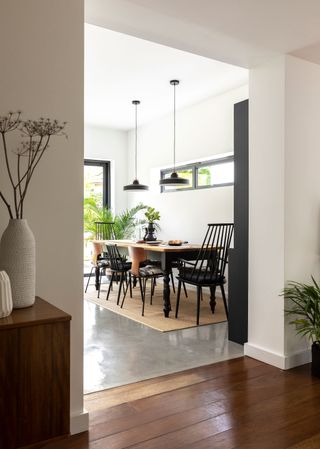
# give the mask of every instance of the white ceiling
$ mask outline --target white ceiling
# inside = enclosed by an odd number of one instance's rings
[[[320,0],[314,0],[223,0],[199,0],[195,1],[175,0],[126,0],[130,3],[146,7],[166,15],[177,18],[186,22],[196,24],[206,29],[212,29],[245,42],[251,42],[266,48],[283,53],[288,53],[317,41],[320,37]]]
[[[320,63],[320,0],[150,0],[86,0],[86,22],[98,25],[215,59],[249,68],[254,66],[277,54],[290,53],[317,63]]]
[[[172,111],[173,97],[173,88],[169,82],[172,78],[180,80],[180,84],[177,88],[177,108],[185,107],[244,84],[248,83],[248,70],[233,66],[130,36],[115,32],[99,27],[87,24],[85,30],[85,122],[92,125],[127,130],[134,126],[134,108],[130,101],[137,99],[141,101],[138,111],[139,125],[155,119]]]

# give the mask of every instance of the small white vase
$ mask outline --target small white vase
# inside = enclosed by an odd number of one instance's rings
[[[32,232],[25,219],[11,219],[7,227],[2,236],[0,243],[0,270],[4,270],[8,275],[10,280],[12,293],[13,308],[25,308],[33,305],[35,300],[35,240]]]
[[[11,313],[13,308],[12,295],[11,289],[10,280],[6,272],[4,271],[0,271],[0,318],[8,317]]]

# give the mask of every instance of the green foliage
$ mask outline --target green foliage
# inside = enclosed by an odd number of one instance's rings
[[[147,220],[149,223],[153,223],[160,220],[160,213],[153,208],[152,207],[148,207],[146,213],[145,211],[145,216]]]
[[[95,202],[97,206],[102,207],[103,200],[103,196],[102,192],[96,193],[92,191],[91,190],[92,185],[90,182],[86,182],[85,180],[84,195],[85,200],[89,199],[87,200],[93,199]]]
[[[117,239],[122,239],[131,238],[134,233],[136,226],[144,224],[146,220],[136,219],[136,215],[138,212],[147,208],[147,206],[141,203],[136,206],[128,210],[128,209],[118,215],[114,216],[114,220],[115,224],[114,223],[115,237]]]
[[[289,282],[288,286],[284,289],[282,294],[289,302],[290,307],[284,310],[286,314],[295,318],[289,324],[295,325],[297,333],[303,336],[307,336],[312,342],[320,342],[320,289],[318,284],[312,276],[313,285],[309,285],[296,282]]]
[[[140,203],[132,209],[127,210],[115,216],[108,207],[99,207],[96,202],[95,198],[89,198],[84,198],[84,231],[90,233],[90,238],[94,238],[96,226],[95,222],[99,221],[108,222],[114,222],[115,239],[124,239],[131,238],[134,233],[136,226],[145,223],[145,220],[141,220],[136,218],[137,213],[142,210],[147,209],[147,206]]]
[[[211,171],[207,168],[206,168],[203,167],[198,169],[198,181],[199,185],[204,186],[209,186],[212,184],[211,177]]]

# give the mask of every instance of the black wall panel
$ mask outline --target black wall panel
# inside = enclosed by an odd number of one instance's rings
[[[235,226],[234,235],[234,248],[230,250],[229,257],[229,282],[228,286],[229,310],[229,340],[242,344],[247,342],[248,332],[248,242],[249,220],[249,177],[248,122],[249,102],[246,100],[234,105],[234,165],[235,169],[234,192],[234,222]]]

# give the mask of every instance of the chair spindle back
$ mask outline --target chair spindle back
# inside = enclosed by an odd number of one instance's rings
[[[105,248],[108,256],[108,259],[111,270],[119,272],[125,270],[125,263],[126,259],[125,257],[120,255],[117,245],[111,244],[107,244]]]
[[[220,223],[218,224],[208,224],[208,228],[201,248],[198,254],[196,262],[192,270],[191,277],[196,283],[201,280],[209,283],[224,276],[226,265],[228,262],[228,253],[232,238],[234,229],[234,223]]]
[[[115,240],[114,222],[107,222],[97,221],[96,223],[95,221],[96,231],[96,237],[95,235],[96,240]]]

